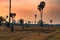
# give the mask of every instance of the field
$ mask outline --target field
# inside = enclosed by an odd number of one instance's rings
[[[60,30],[59,32],[60,28],[60,27],[35,27],[37,26],[31,27],[25,27],[23,31],[21,26],[14,26],[14,32],[12,32],[9,30],[11,29],[4,26],[1,27],[0,28],[0,40],[59,40],[60,38]]]

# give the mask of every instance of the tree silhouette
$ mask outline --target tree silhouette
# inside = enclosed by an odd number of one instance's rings
[[[40,22],[41,26],[43,26],[43,22],[42,17],[43,13],[43,9],[45,6],[45,2],[43,0],[38,6],[38,10],[40,11],[41,15],[41,24]]]
[[[15,16],[16,16],[16,13],[10,13],[10,17],[12,17],[12,21],[13,21]]]
[[[39,11],[43,10],[43,9],[45,6],[45,2],[43,0],[38,6]]]
[[[53,21],[54,20],[50,20],[51,26]]]
[[[32,23],[30,22],[32,21],[28,21],[28,24]]]
[[[22,25],[22,31],[24,28],[24,20],[22,19],[19,20],[21,27]]]
[[[24,20],[22,19],[19,20],[19,21],[21,25],[24,24]]]
[[[14,16],[12,16],[12,20],[13,22],[15,15],[16,17],[16,13],[11,14]]]
[[[13,27],[15,23],[14,22],[14,18],[16,15],[16,13],[10,13],[10,17],[12,18],[12,22],[11,31],[12,33],[14,28]]]
[[[5,20],[5,18],[1,16],[0,17],[0,27]]]

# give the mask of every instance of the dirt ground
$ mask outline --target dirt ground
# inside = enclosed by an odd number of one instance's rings
[[[0,40],[50,40],[48,38],[54,35],[59,33],[60,31],[59,32],[60,28],[54,27],[25,27],[23,31],[22,28],[23,27],[18,26],[14,26],[14,32],[12,32],[11,33],[10,28],[4,27],[0,27]]]

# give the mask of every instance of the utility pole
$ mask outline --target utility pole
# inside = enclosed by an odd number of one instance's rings
[[[10,28],[11,17],[10,18],[11,10],[11,0],[9,0],[9,26]]]
[[[36,20],[37,16],[35,13],[35,23],[36,25]]]

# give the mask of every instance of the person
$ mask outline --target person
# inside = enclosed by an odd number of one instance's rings
[[[14,26],[16,22],[14,21],[16,20],[13,20],[11,26],[11,32],[14,32]]]

